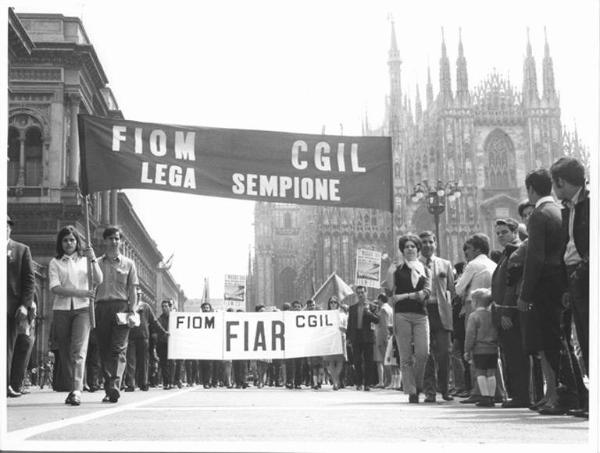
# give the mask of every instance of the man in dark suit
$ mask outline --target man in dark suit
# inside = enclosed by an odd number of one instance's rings
[[[589,192],[586,188],[585,170],[583,165],[576,159],[571,157],[563,157],[556,161],[550,168],[554,192],[563,203],[562,216],[563,235],[565,246],[562,251],[568,282],[569,301],[586,372],[589,376],[589,233],[590,205]],[[588,411],[588,394],[583,388],[580,397],[581,409],[569,412],[573,415],[587,417]],[[577,363],[572,364],[577,368]]]
[[[373,351],[375,339],[374,329],[372,328],[371,323],[379,323],[379,317],[374,313],[376,309],[375,305],[366,299],[366,287],[362,286],[357,286],[355,291],[358,298],[358,302],[349,308],[349,312],[347,332],[347,339],[352,350],[352,356],[356,379],[355,382],[358,391],[364,388],[365,391],[369,391],[368,371],[373,365]]]
[[[529,309],[537,313],[537,327],[539,331],[537,348],[542,358],[542,365],[547,387],[547,397],[546,404],[540,408],[539,413],[546,415],[554,415],[563,414],[568,410],[559,404],[558,391],[559,369],[562,344],[561,318],[563,310],[562,298],[566,288],[563,267],[564,240],[560,208],[551,195],[552,180],[549,172],[543,168],[530,172],[527,176],[525,182],[529,200],[536,205],[528,224],[529,239],[525,260],[522,289],[518,301],[518,305],[522,311]]]
[[[517,301],[517,293],[516,286],[509,284],[508,267],[511,256],[519,247],[521,242],[518,236],[518,224],[516,220],[509,218],[504,219],[497,219],[495,223],[495,231],[498,242],[503,249],[497,266],[492,276],[492,282],[491,286],[492,298],[495,304],[494,318],[498,332],[500,346],[506,363],[508,391],[511,399],[502,403],[502,408],[520,408],[529,407],[529,359],[523,347],[519,315],[516,305]]]
[[[25,316],[32,320],[34,315],[32,307],[35,289],[35,277],[32,257],[29,247],[10,238],[14,222],[7,215],[7,297],[6,301],[7,315],[7,396],[12,397],[22,396],[20,392],[10,386],[11,378],[11,369],[18,333],[18,316]]]

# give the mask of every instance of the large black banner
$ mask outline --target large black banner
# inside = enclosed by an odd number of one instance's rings
[[[81,189],[84,194],[113,189],[135,188],[163,190],[213,196],[277,202],[348,207],[371,208],[391,211],[393,206],[391,141],[389,137],[362,137],[319,135],[167,125],[106,118],[80,114],[78,119],[81,160]]]

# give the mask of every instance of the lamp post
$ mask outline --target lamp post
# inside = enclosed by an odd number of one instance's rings
[[[434,185],[430,185],[428,181],[424,180],[414,186],[411,197],[412,201],[416,203],[426,198],[428,212],[434,216],[436,238],[438,245],[438,253],[440,253],[440,244],[439,225],[440,215],[444,212],[446,204],[446,199],[453,201],[461,196],[461,181],[450,181],[445,183],[440,180]]]

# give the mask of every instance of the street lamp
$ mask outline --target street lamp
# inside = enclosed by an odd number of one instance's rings
[[[446,204],[446,198],[451,201],[458,199],[461,195],[461,191],[462,181],[451,181],[444,183],[439,179],[435,185],[430,186],[428,181],[424,180],[414,186],[411,198],[413,202],[417,203],[426,197],[428,210],[434,217],[436,232],[436,238],[438,245],[438,254],[440,251],[440,246],[439,223],[440,215],[444,212]]]

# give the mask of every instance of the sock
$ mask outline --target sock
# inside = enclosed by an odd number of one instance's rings
[[[494,397],[496,389],[496,378],[493,374],[492,376],[488,376],[487,379],[488,396]]]
[[[487,383],[487,379],[486,376],[477,376],[477,382],[480,392],[482,396],[489,396],[488,391]]]

